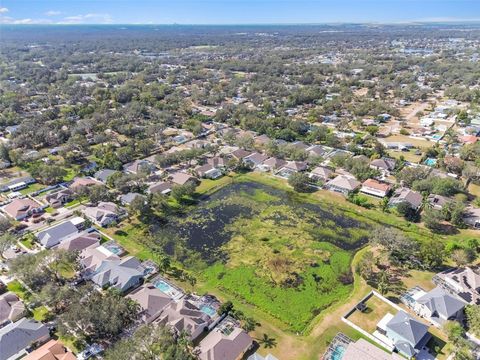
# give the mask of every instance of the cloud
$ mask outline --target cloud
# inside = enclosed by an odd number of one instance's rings
[[[93,23],[108,24],[113,22],[111,15],[107,14],[103,14],[89,13],[89,14],[70,16],[64,17],[60,23],[65,24],[84,24]]]
[[[44,14],[47,16],[57,16],[62,14],[62,12],[58,11],[57,11],[52,10],[48,11]]]
[[[4,7],[0,7],[0,14],[6,13],[10,10],[8,8]]]
[[[0,16],[0,24],[50,24],[53,22],[49,19],[33,19],[29,18],[17,19],[10,17],[4,16]]]

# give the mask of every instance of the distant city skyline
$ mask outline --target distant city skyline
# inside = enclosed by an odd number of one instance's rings
[[[126,0],[0,0],[0,24],[185,24],[308,24],[331,23],[395,23],[428,22],[457,22],[480,21],[480,0],[303,0]]]

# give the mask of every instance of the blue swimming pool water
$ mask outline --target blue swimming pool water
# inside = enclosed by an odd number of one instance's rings
[[[437,160],[432,158],[427,158],[424,163],[426,164],[424,165],[433,166],[436,164]]]
[[[216,313],[216,309],[212,307],[207,305],[204,305],[199,309],[203,312],[211,317],[214,317]]]
[[[346,348],[340,345],[337,345],[333,351],[331,355],[331,360],[340,360],[343,358]]]
[[[155,282],[154,286],[164,293],[168,293],[174,290],[171,286],[163,281],[159,280],[160,281]]]

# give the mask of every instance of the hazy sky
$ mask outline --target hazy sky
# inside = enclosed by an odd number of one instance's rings
[[[72,24],[113,23],[200,24],[297,23],[354,22],[397,22],[420,21],[480,21],[480,0],[0,0],[0,23],[63,23]]]

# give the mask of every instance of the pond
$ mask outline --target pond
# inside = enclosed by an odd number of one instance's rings
[[[163,231],[177,234],[185,243],[188,248],[201,254],[204,260],[211,263],[224,258],[226,254],[222,252],[221,247],[232,239],[234,232],[229,225],[240,219],[255,219],[259,214],[268,210],[269,216],[265,216],[265,220],[273,221],[280,227],[286,227],[299,225],[299,218],[307,222],[309,226],[303,228],[315,239],[320,242],[329,242],[344,250],[355,250],[365,244],[367,239],[365,234],[361,234],[362,230],[367,230],[368,226],[361,222],[345,215],[329,206],[325,206],[315,203],[307,203],[299,200],[295,194],[255,182],[238,182],[222,188],[208,197],[204,197],[192,213],[185,217],[174,220]]]

